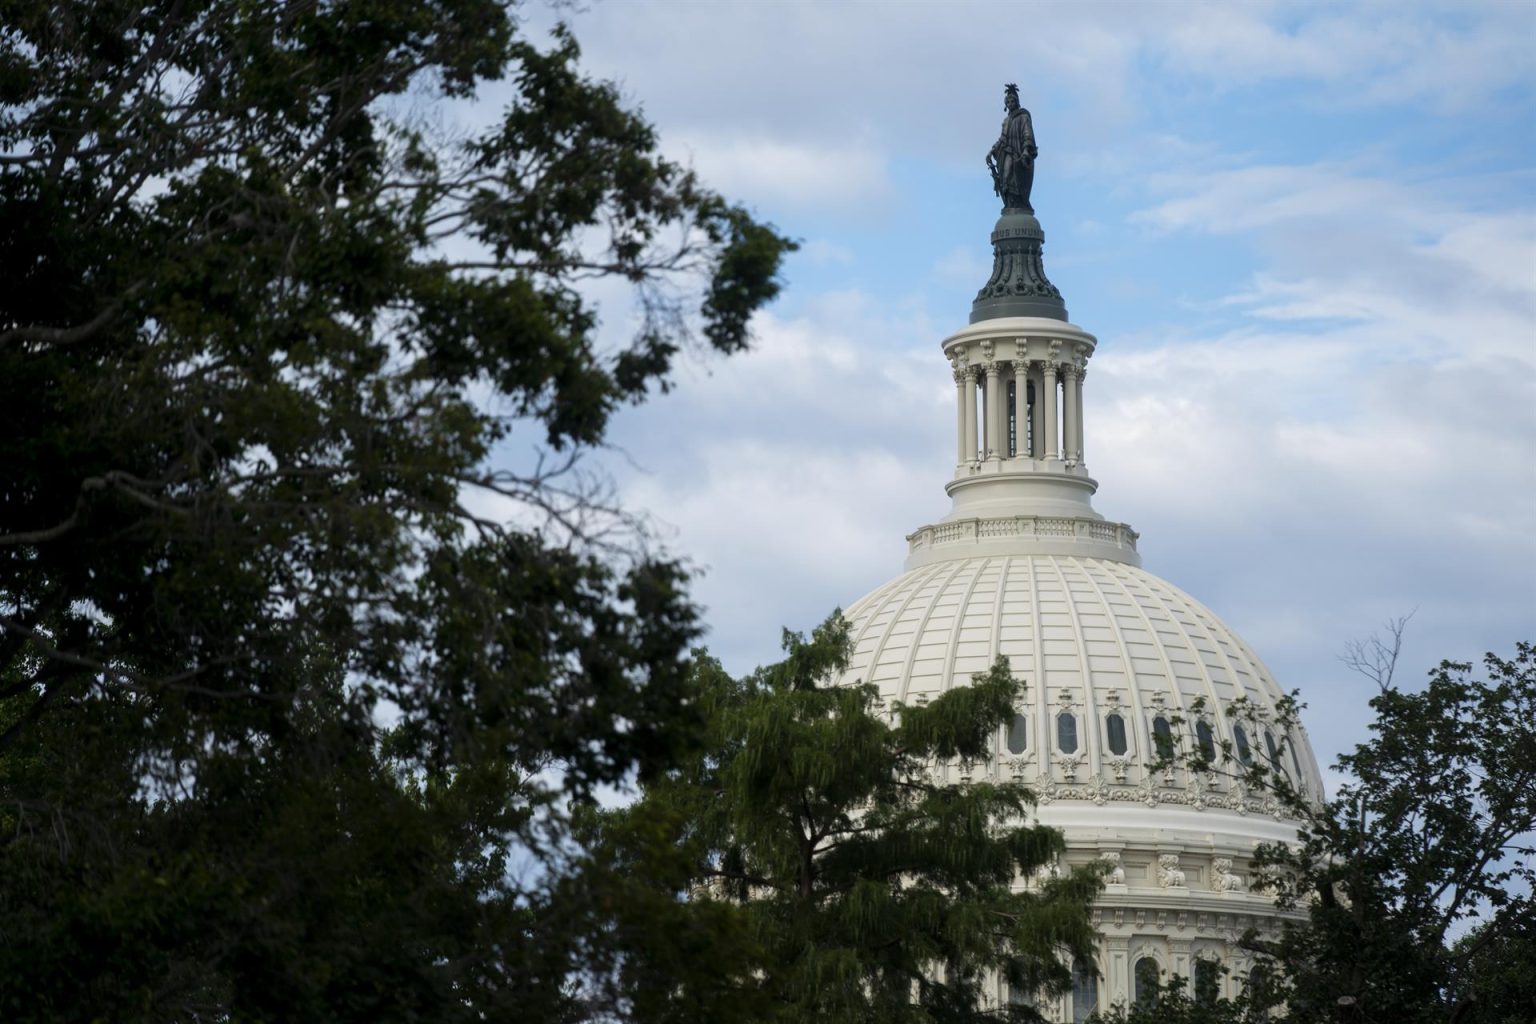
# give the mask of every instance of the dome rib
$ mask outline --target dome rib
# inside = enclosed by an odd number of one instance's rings
[[[1190,655],[1197,674],[1196,681],[1203,687],[1206,703],[1211,709],[1207,716],[1216,723],[1219,738],[1224,734],[1230,740],[1230,730],[1226,727],[1225,716],[1219,712],[1220,703],[1217,685],[1195,636],[1191,633],[1191,626],[1178,615],[1179,608],[1169,599],[1174,595],[1165,590],[1161,593],[1154,592],[1155,598],[1177,628]],[[1196,716],[1192,709],[1185,706],[1181,689],[1181,705],[1185,710],[1185,732],[1193,730]],[[1219,644],[1207,636],[1212,648],[1219,648]],[[1190,621],[1194,619],[1194,614],[1188,613]]]
[[[1144,713],[1139,689],[1135,684],[1135,672],[1134,663],[1119,620],[1106,592],[1094,573],[1095,563],[1086,561],[1083,567],[1085,576],[1106,609],[1106,617],[1120,652],[1128,694],[1135,720],[1132,724],[1136,741],[1134,753],[1138,758],[1153,750],[1143,739],[1147,717]],[[1126,598],[1133,607],[1137,603],[1126,593]]]
[[[941,562],[935,566],[933,572],[920,578],[916,585],[909,588],[903,600],[887,624],[871,655],[868,665],[868,680],[880,686],[883,696],[886,688],[878,677],[882,657],[891,639],[913,602],[924,593],[937,576],[945,575],[944,581],[939,583],[935,602],[954,578],[964,568],[965,562],[956,562],[952,566]],[[897,691],[889,696],[896,701],[907,702],[911,683],[909,672],[903,671],[896,679]],[[915,643],[920,633],[916,633],[913,637]],[[946,567],[950,572],[944,574]]]
[[[955,625],[945,659],[946,668],[939,678],[936,696],[942,693],[951,686],[954,651],[963,622],[965,610],[985,567],[978,564],[966,584],[964,594],[955,606]],[[923,645],[923,633],[934,612],[941,604],[945,594],[963,569],[971,564],[971,559],[956,564],[956,569],[941,587],[935,600],[928,605],[915,629],[913,643],[908,651],[903,672],[904,683],[909,685],[917,655]],[[907,699],[905,686],[900,698],[904,703]]]
[[[1094,679],[1089,660],[1090,656],[1085,628],[1065,570],[1069,567],[1077,569],[1077,558],[1068,557],[1056,562],[1054,566],[1061,580],[1064,600],[1073,624],[1083,696],[1082,710],[1080,715],[1083,734],[1081,748],[1088,756],[1090,777],[1101,778],[1102,766],[1100,755],[1097,705]],[[1088,734],[1090,730],[1094,733],[1091,743]]]
[[[1045,646],[1040,604],[1040,591],[1036,560],[1030,557],[1026,562],[1029,578],[1029,591],[1031,602],[1031,642],[1034,664],[1034,684],[1038,697],[1034,700],[1036,749],[1040,755],[1038,768],[1043,773],[1049,770],[1047,758],[1049,718],[1044,650]]]
[[[998,554],[921,565],[850,607],[856,647],[843,679],[874,682],[886,702],[911,702],[964,684],[1002,653],[1027,688],[1017,708],[1031,723],[1031,739],[1021,756],[998,750],[993,767],[1039,786],[1044,800],[1182,805],[1195,811],[1262,813],[1256,795],[1183,769],[1168,776],[1145,771],[1157,751],[1150,720],[1160,709],[1183,722],[1176,735],[1183,749],[1191,749],[1192,701],[1201,697],[1216,737],[1232,742],[1231,699],[1244,695],[1271,716],[1281,692],[1264,667],[1219,618],[1181,590],[1130,564],[1076,554]],[[1063,696],[1079,719],[1079,745],[1072,756],[1056,750],[1055,718]],[[1102,717],[1112,706],[1128,716],[1126,763],[1107,749]],[[1284,734],[1298,746],[1304,783],[1318,778],[1302,731]],[[1251,739],[1263,753],[1262,722]]]
[[[1101,563],[1117,584],[1129,603],[1135,610],[1147,631],[1150,644],[1157,653],[1165,678],[1174,692],[1172,696],[1174,700],[1179,700],[1176,683],[1177,677],[1163,645],[1159,639],[1159,633],[1138,596],[1131,590],[1127,578],[1130,574],[1116,572],[1115,563]],[[1142,699],[1142,691],[1134,661],[1128,657],[1128,678],[1133,700],[1138,708],[1137,734],[1142,743],[1141,749],[1143,758],[1149,757],[1156,750],[1151,731],[1151,710],[1146,708]]]

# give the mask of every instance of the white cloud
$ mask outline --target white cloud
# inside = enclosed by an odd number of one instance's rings
[[[899,572],[905,532],[946,512],[954,392],[936,345],[967,310],[933,310],[861,269],[843,212],[930,203],[911,167],[972,166],[997,127],[997,84],[1017,75],[1048,139],[1056,174],[1103,189],[1103,205],[1055,211],[1061,226],[1078,222],[1076,252],[1130,248],[1156,234],[1224,266],[1188,269],[1201,302],[1185,323],[1102,333],[1086,390],[1088,464],[1103,483],[1096,507],[1141,529],[1147,565],[1210,603],[1315,705],[1309,723],[1325,759],[1357,734],[1365,696],[1331,660],[1343,641],[1418,605],[1405,666],[1504,647],[1536,618],[1536,239],[1524,151],[1496,137],[1477,140],[1499,156],[1461,151],[1398,156],[1401,134],[1455,110],[1470,118],[1530,103],[1532,24],[1528,5],[1360,4],[1342,8],[1269,3],[918,5],[724,4],[609,2],[574,17],[591,68],[642,99],[670,152],[690,155],[708,182],[728,195],[796,213],[811,225],[804,265],[831,266],[860,288],[813,295],[791,280],[793,312],[762,315],[754,353],[683,370],[676,393],[623,415],[618,435],[646,471],[620,470],[624,498],[676,526],[675,548],[709,570],[694,592],[708,607],[712,647],[738,669],[773,657],[780,625],[804,627]],[[1214,143],[1231,103],[1257,99],[1294,126],[1346,106],[1330,140],[1261,138],[1257,155]],[[975,288],[986,272],[985,222],[964,249],[923,236],[880,254]],[[1132,274],[1110,288],[1166,315],[1167,299]],[[1373,107],[1398,115],[1386,128],[1361,119]],[[1079,300],[1068,304],[1089,331],[1097,316]],[[1129,234],[1114,207],[1138,203]]]
[[[797,257],[819,266],[852,264],[854,260],[853,252],[846,246],[823,239],[811,239],[801,243]]]
[[[765,137],[745,138],[716,136],[682,140],[675,144],[692,157],[692,163],[712,188],[747,202],[794,209],[851,205],[874,207],[890,201],[895,192],[888,175],[885,156],[874,147],[866,144],[818,144]]]
[[[1296,166],[1266,165],[1240,167],[1201,174],[1159,174],[1148,182],[1153,191],[1175,195],[1131,216],[1132,222],[1163,231],[1190,230],[1221,234],[1252,231],[1294,221],[1327,223],[1343,216],[1358,217],[1379,214],[1390,216],[1411,211],[1428,219],[1442,204],[1437,202],[1429,209],[1413,204],[1427,200],[1422,190],[1379,178],[1360,176],[1351,167],[1330,163]]]
[[[972,245],[956,247],[936,261],[932,267],[935,275],[946,280],[954,281],[979,287],[987,282],[993,266],[981,246]]]

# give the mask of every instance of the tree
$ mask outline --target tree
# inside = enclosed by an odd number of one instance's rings
[[[654,132],[610,87],[582,76],[575,41],[560,31],[546,47],[520,35],[515,10],[494,0],[98,3],[6,4],[0,43],[0,532],[0,1015],[11,1020],[444,1020],[567,1013],[570,974],[583,942],[547,911],[569,840],[563,809],[572,795],[668,764],[696,726],[683,659],[697,629],[679,566],[648,555],[581,466],[617,407],[665,388],[670,366],[690,337],[725,355],[747,345],[750,314],[774,296],[787,241],[657,154]],[[506,109],[485,131],[458,137],[436,128],[438,104],[467,100],[491,80],[505,80]],[[582,282],[605,277],[631,283],[637,301],[634,334],[607,342]],[[506,454],[536,440],[538,460]]]
[[[1070,984],[1070,957],[1090,954],[1095,940],[1087,910],[1099,887],[1098,873],[1086,868],[1026,890],[1015,887],[1064,851],[1061,833],[1026,821],[1033,797],[1017,783],[939,784],[930,773],[934,764],[954,759],[986,760],[1021,690],[1004,660],[930,702],[882,708],[875,685],[832,685],[849,660],[847,624],[836,614],[809,638],[785,633],[786,659],[737,681],[703,653],[694,661],[700,696],[709,721],[708,743],[679,767],[647,780],[637,803],[603,816],[601,853],[616,874],[636,879],[641,893],[616,905],[635,909],[679,942],[694,942],[725,917],[737,918],[750,942],[727,948],[692,978],[666,985],[677,945],[643,941],[615,964],[614,986],[630,1020],[649,1022],[708,1020],[860,1022],[967,1022],[1041,1019],[1024,1005],[989,1006],[985,987],[999,976],[1011,991],[1061,990]],[[674,870],[646,869],[665,852]]]
[[[1139,1001],[1128,1006],[1118,1005],[1094,1014],[1090,1019],[1094,1024],[1259,1024],[1272,1019],[1273,1006],[1264,995],[1245,991],[1233,999],[1192,992],[1188,980],[1176,973],[1166,982],[1153,981],[1151,992]]]
[[[1442,662],[1421,692],[1400,691],[1391,681],[1402,621],[1393,624],[1394,641],[1352,648],[1351,663],[1367,666],[1378,685],[1370,740],[1340,758],[1338,768],[1350,780],[1326,803],[1307,798],[1290,785],[1278,763],[1249,763],[1225,748],[1217,760],[1249,785],[1276,794],[1303,823],[1296,843],[1262,846],[1256,860],[1259,884],[1275,894],[1279,906],[1307,910],[1306,923],[1287,926],[1275,942],[1249,935],[1244,944],[1276,962],[1284,979],[1281,995],[1289,1021],[1432,1022],[1503,1021],[1529,1013],[1527,970],[1515,967],[1531,949],[1536,818],[1536,647],[1519,642],[1514,658],[1485,657],[1486,680],[1474,679],[1471,664]],[[1233,714],[1250,717],[1255,709],[1238,701]]]

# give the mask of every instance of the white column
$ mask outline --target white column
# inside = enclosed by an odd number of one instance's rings
[[[1064,459],[1075,460],[1079,458],[1080,448],[1080,424],[1078,403],[1079,393],[1077,385],[1077,368],[1073,365],[1067,364],[1062,367],[1064,377],[1063,395],[1064,407],[1063,411]]]
[[[954,378],[957,388],[957,464],[963,464],[970,461],[973,456],[967,454],[967,437],[966,418],[968,402],[967,389],[969,382],[968,368],[957,363],[954,368]]]
[[[1057,364],[1047,361],[1043,365],[1044,387],[1043,401],[1044,435],[1043,457],[1049,459],[1059,458],[1057,393],[1058,389]]]
[[[1193,964],[1192,945],[1187,939],[1170,941],[1172,965],[1171,974],[1177,974],[1185,979],[1185,983],[1192,994],[1193,984]]]
[[[1044,458],[1044,428],[1043,405],[1044,385],[1039,362],[1031,362],[1029,372],[1030,381],[1034,386],[1034,400],[1030,407],[1031,423],[1031,456],[1035,459]]]
[[[1016,360],[1012,363],[1015,386],[1014,411],[1016,449],[1015,458],[1024,458],[1028,456],[1028,362]]]
[[[1000,414],[1003,403],[1001,395],[1001,377],[998,364],[994,362],[988,362],[986,369],[985,419],[986,433],[986,459],[1001,458],[1001,443]]]
[[[968,463],[976,461],[978,448],[977,427],[977,367],[967,365],[964,369],[965,376],[964,403],[964,462]]]
[[[1086,373],[1086,367],[1079,365],[1074,376],[1073,384],[1076,394],[1076,456],[1080,463],[1084,460],[1084,423],[1083,386]]]

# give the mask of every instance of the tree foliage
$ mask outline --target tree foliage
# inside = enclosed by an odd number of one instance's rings
[[[1302,823],[1296,843],[1261,846],[1256,859],[1257,886],[1273,894],[1280,906],[1305,910],[1305,923],[1286,926],[1278,941],[1248,935],[1245,945],[1278,965],[1286,1020],[1298,1022],[1499,1022],[1530,1017],[1529,967],[1536,859],[1536,647],[1520,642],[1512,659],[1486,655],[1486,679],[1475,679],[1471,664],[1442,662],[1421,691],[1402,690],[1391,682],[1402,621],[1394,624],[1394,642],[1352,647],[1349,660],[1378,684],[1370,739],[1339,759],[1338,770],[1348,779],[1327,802],[1305,795],[1289,782],[1279,764],[1253,757],[1250,764],[1226,747],[1207,768],[1234,771],[1247,786],[1272,793]],[[1231,710],[1237,717],[1256,717],[1255,709],[1240,700]]]
[[[1174,973],[1166,982],[1158,981],[1138,1000],[1128,1005],[1117,1005],[1094,1014],[1090,1019],[1094,1024],[1263,1024],[1274,1019],[1276,1007],[1266,992],[1245,991],[1230,999],[1211,993],[1193,992],[1190,980]]]
[[[638,803],[603,818],[604,852],[613,871],[639,880],[645,895],[628,902],[681,941],[695,941],[722,917],[736,917],[750,942],[726,949],[687,984],[663,984],[678,950],[665,942],[643,941],[615,966],[619,1000],[636,1021],[731,1020],[857,1022],[967,1022],[1039,1019],[1028,1006],[996,1006],[988,989],[999,977],[1016,991],[1059,990],[1071,983],[1065,963],[1094,945],[1087,910],[1100,880],[1087,869],[1028,890],[1017,886],[1064,850],[1060,832],[1026,822],[1034,802],[1026,789],[1015,784],[938,785],[930,774],[933,764],[957,758],[982,760],[989,756],[1022,688],[1001,658],[990,671],[927,702],[882,708],[875,685],[833,686],[848,660],[847,624],[835,614],[808,639],[786,632],[786,659],[737,681],[702,654],[694,667],[709,726],[708,743],[677,769],[648,780]],[[669,857],[674,870],[659,874],[641,861]]]
[[[6,3],[0,26],[0,566],[0,1015],[10,1020],[447,1020],[562,1012],[579,940],[545,912],[566,797],[669,763],[694,728],[684,656],[697,631],[679,567],[644,555],[579,463],[618,408],[656,391],[689,338],[720,354],[744,348],[750,314],[774,296],[787,241],[659,155],[653,130],[609,86],[584,77],[568,34],[544,43],[520,35],[516,10],[493,0]],[[601,329],[582,282],[607,277],[633,286],[633,332]],[[455,135],[439,112],[495,84],[503,109],[484,130]],[[541,458],[507,455],[536,441]]]

